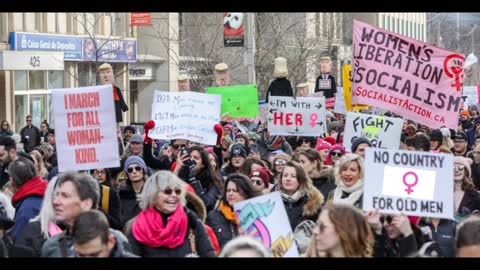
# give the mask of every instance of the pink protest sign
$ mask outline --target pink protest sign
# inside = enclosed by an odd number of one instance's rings
[[[464,56],[438,47],[354,20],[353,41],[353,61],[352,104],[365,104],[388,110],[425,125],[434,128],[446,127],[456,129],[458,121],[458,114],[461,104]]]

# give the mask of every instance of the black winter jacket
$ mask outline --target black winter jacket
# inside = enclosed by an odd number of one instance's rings
[[[321,211],[321,206],[324,202],[324,198],[322,194],[317,189],[313,189],[304,196],[295,202],[293,203],[288,202],[282,197],[283,202],[291,225],[292,231],[294,231],[297,225],[306,220],[311,220],[315,223]]]
[[[266,97],[265,99],[268,104],[269,98],[269,96],[286,96],[293,97],[293,92],[292,88],[291,83],[287,78],[277,78],[273,80],[272,80],[267,91]]]
[[[220,246],[222,249],[226,243],[231,240],[235,237],[239,235],[238,226],[234,224],[227,220],[221,212],[217,209],[216,209],[209,212],[205,223],[212,228],[216,236]]]
[[[141,209],[137,200],[136,194],[131,185],[128,184],[124,186],[121,186],[119,193],[120,201],[120,207],[121,223],[122,229],[124,225],[125,227],[125,223],[137,215],[141,212]]]

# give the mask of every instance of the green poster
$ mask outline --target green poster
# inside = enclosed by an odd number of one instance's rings
[[[238,85],[236,86],[229,86],[206,88],[205,92],[209,94],[219,94],[222,96],[221,107],[221,115],[228,112],[228,116],[234,118],[238,117],[251,118],[257,117],[258,113],[258,100],[257,85]]]

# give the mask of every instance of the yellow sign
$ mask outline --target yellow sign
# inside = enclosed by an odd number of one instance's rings
[[[351,100],[351,85],[350,76],[352,69],[351,63],[343,66],[342,71],[343,86],[345,105],[346,110],[350,112],[351,111],[358,111],[364,109],[368,109],[369,107],[368,105],[354,104],[352,107]]]

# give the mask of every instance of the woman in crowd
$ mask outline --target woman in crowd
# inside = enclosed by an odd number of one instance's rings
[[[291,160],[291,156],[290,156],[286,154],[279,154],[275,156],[273,160],[273,166],[272,170],[274,177],[274,184],[278,184],[281,178],[283,170],[287,162]]]
[[[33,149],[38,150],[42,154],[43,152],[43,160],[48,172],[51,172],[52,168],[53,170],[52,163],[52,158],[54,150],[53,146],[48,143],[45,143]]]
[[[306,252],[306,257],[371,257],[373,253],[374,238],[368,223],[362,212],[354,207],[347,205],[336,205],[328,203],[323,210],[318,219],[316,226],[313,231],[313,236],[310,241],[310,244]]]
[[[293,232],[297,225],[306,220],[316,221],[320,212],[325,197],[313,186],[311,181],[305,173],[304,169],[295,161],[289,161],[284,168],[280,182],[279,188],[292,230]]]
[[[222,171],[221,173],[224,178],[228,177],[229,174],[234,173],[239,173],[247,157],[247,152],[243,144],[235,144],[231,146],[229,158],[229,162],[225,164],[225,166]]]
[[[454,161],[454,205],[455,213],[461,216],[465,216],[475,211],[480,211],[480,195],[479,191],[475,189],[475,186],[471,179],[471,160],[460,156],[455,156]]]
[[[313,185],[320,191],[326,199],[329,193],[336,188],[334,177],[333,168],[323,165],[320,154],[313,149],[302,149],[299,153],[298,159],[300,164],[309,178],[313,180]]]
[[[345,155],[339,160],[335,166],[334,171],[335,178],[337,186],[334,190],[329,193],[328,201],[333,201],[334,204],[344,203],[354,206],[362,210],[364,166],[363,160],[359,155],[349,153]]]
[[[127,235],[132,248],[133,253],[142,257],[185,257],[187,256],[214,257],[214,251],[208,235],[197,215],[192,211],[185,207],[186,202],[184,184],[179,178],[170,172],[162,170],[158,172],[149,178],[142,193],[141,206],[142,210],[134,220],[131,229]]]
[[[320,141],[318,142],[316,147],[315,150],[319,152],[321,159],[323,165],[331,165],[330,161],[328,160],[329,150],[332,145],[329,143],[325,141],[319,139]]]
[[[47,136],[50,128],[48,123],[47,120],[45,120],[41,123],[40,128],[40,142],[41,144],[49,142],[48,141]]]
[[[221,248],[229,241],[240,234],[238,230],[239,224],[233,209],[233,205],[238,202],[254,197],[256,194],[250,181],[247,177],[241,174],[234,173],[230,175],[227,178],[223,192],[222,197],[219,201],[218,206],[207,214],[206,224],[209,225],[214,230]]]
[[[12,136],[14,134],[12,130],[11,129],[9,122],[7,120],[3,120],[0,125],[0,137],[7,136]]]
[[[217,201],[221,196],[221,191],[223,187],[223,182],[220,176],[213,170],[208,158],[207,152],[201,146],[194,146],[188,149],[188,154],[182,158],[180,158],[180,152],[177,161],[177,165],[175,169],[176,173],[181,179],[190,184],[197,194],[202,200],[207,208],[207,212],[213,209]]]
[[[37,150],[33,150],[29,153],[32,158],[33,158],[37,174],[37,176],[39,176],[43,179],[47,179],[48,175],[48,171],[44,163],[43,157],[42,157],[41,153]]]
[[[223,160],[222,164],[224,164],[228,162],[229,158],[229,153],[230,147],[232,144],[232,139],[229,137],[222,137],[221,141],[222,153],[222,157],[221,157]]]
[[[265,161],[258,158],[256,157],[251,156],[247,157],[241,168],[240,173],[245,174],[243,175],[248,175],[254,170],[264,168],[268,169],[268,166]]]
[[[101,184],[107,186],[111,188],[115,188],[113,184],[114,182],[110,173],[110,170],[106,168],[98,168],[94,170],[93,175],[96,180]]]
[[[335,144],[331,146],[329,150],[328,160],[329,160],[332,166],[334,166],[342,156],[346,154],[346,151],[343,145],[339,144]]]
[[[121,214],[120,199],[118,189],[113,185],[113,181],[111,178],[109,169],[103,168],[98,168],[93,171],[92,176],[96,179],[99,185],[100,197],[99,199],[100,203],[100,209],[102,209],[108,220],[111,228],[121,230],[122,228],[121,219],[122,221]]]

